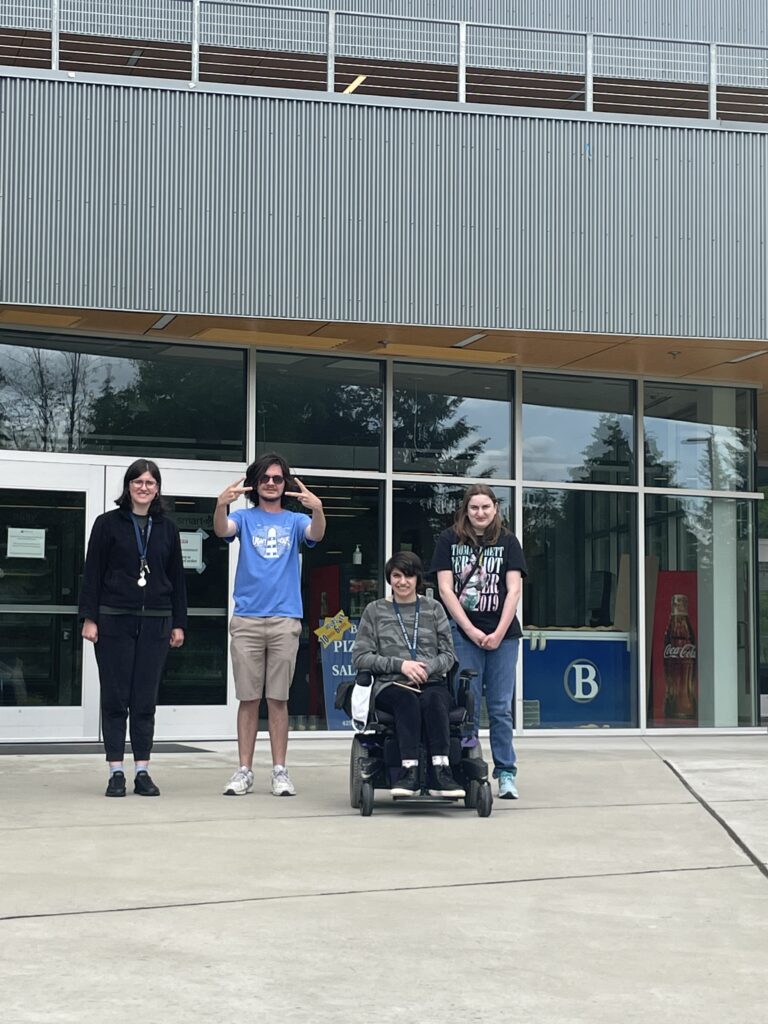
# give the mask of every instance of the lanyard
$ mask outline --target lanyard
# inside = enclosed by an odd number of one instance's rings
[[[417,598],[415,607],[414,628],[412,643],[409,639],[404,620],[397,602],[393,599],[393,606],[406,646],[410,651],[412,660],[416,660],[417,656],[420,607],[420,598]]]
[[[146,585],[146,581],[145,577],[150,571],[147,562],[147,554],[148,546],[152,530],[152,517],[148,516],[147,526],[144,540],[142,543],[141,532],[136,516],[131,512],[131,518],[133,523],[140,563],[139,577],[137,581],[138,585],[142,587]]]

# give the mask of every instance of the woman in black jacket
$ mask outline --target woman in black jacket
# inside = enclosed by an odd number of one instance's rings
[[[111,773],[105,796],[122,798],[126,793],[124,762],[126,727],[130,714],[130,738],[135,767],[134,793],[145,796],[158,796],[160,792],[148,773],[159,684],[169,648],[183,645],[187,613],[186,591],[179,534],[175,524],[164,515],[161,499],[161,476],[156,463],[142,458],[134,462],[126,472],[117,509],[97,517],[91,533],[84,570],[79,610],[83,637],[94,644],[100,679],[103,739]]]

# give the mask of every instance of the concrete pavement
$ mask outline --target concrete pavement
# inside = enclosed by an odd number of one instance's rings
[[[768,1022],[768,736],[619,738],[603,735],[560,739],[542,737],[519,742],[521,801],[495,801],[493,815],[485,820],[462,808],[408,808],[379,797],[372,818],[363,819],[347,804],[348,741],[294,741],[289,762],[299,795],[279,800],[268,795],[269,750],[258,742],[255,792],[244,798],[223,798],[220,792],[234,765],[234,744],[196,744],[210,750],[156,755],[152,773],[164,793],[159,799],[105,800],[103,763],[95,756],[0,756],[0,1019],[7,1024],[139,1019],[147,1024],[206,1021],[357,1022],[527,1021],[544,1024],[653,1022]]]

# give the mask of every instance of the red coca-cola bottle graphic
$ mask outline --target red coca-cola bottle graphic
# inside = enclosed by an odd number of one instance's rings
[[[664,701],[665,717],[674,719],[697,720],[697,703],[696,642],[694,632],[688,614],[688,596],[677,594],[672,597],[670,618],[664,635],[664,665],[665,695]]]

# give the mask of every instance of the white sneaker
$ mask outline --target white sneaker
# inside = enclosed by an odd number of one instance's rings
[[[271,791],[273,796],[293,796],[296,792],[295,787],[285,767],[280,766],[272,770]]]
[[[236,770],[231,777],[223,793],[225,795],[245,795],[252,790],[254,777],[252,771],[241,767]]]

